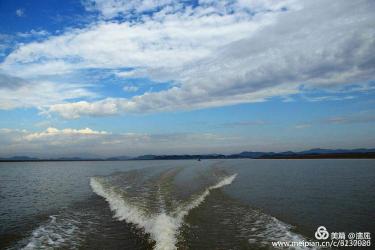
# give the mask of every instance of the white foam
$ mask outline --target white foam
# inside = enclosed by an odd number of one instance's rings
[[[199,206],[205,199],[209,194],[210,194],[211,190],[220,188],[227,185],[230,185],[233,181],[236,178],[237,174],[233,174],[233,175],[226,177],[220,181],[216,184],[207,188],[203,193],[198,196],[190,203],[185,206],[180,208],[177,214],[177,217],[181,219],[188,214],[190,210],[194,208]]]
[[[76,223],[72,220],[62,220],[58,222],[56,220],[56,216],[50,216],[50,220],[48,223],[37,228],[32,232],[32,236],[30,237],[29,242],[23,249],[25,250],[38,249],[46,249],[57,248],[61,247],[68,241],[72,241],[76,231],[78,227],[77,227]]]
[[[242,229],[241,232],[241,236],[248,239],[249,243],[253,244],[258,243],[266,248],[272,246],[271,242],[281,241],[282,242],[297,242],[308,241],[303,236],[293,231],[293,226],[285,223],[270,215],[255,210],[242,217],[241,225]],[[301,249],[317,249],[312,247],[296,246],[292,248],[297,250]],[[254,221],[252,220],[254,217],[258,218]]]
[[[138,207],[132,205],[125,201],[121,195],[113,188],[104,186],[99,178],[93,176],[90,180],[90,184],[94,192],[105,199],[109,204],[111,210],[115,213],[115,217],[120,220],[124,220],[141,228],[147,233],[149,233],[152,239],[156,242],[155,247],[156,250],[169,250],[176,249],[178,230],[183,222],[183,218],[188,214],[190,210],[200,205],[209,194],[211,190],[219,188],[232,183],[236,176],[236,174],[223,179],[216,184],[205,189],[203,193],[194,198],[189,204],[182,206],[173,213],[167,214],[164,212],[157,214],[150,215]]]

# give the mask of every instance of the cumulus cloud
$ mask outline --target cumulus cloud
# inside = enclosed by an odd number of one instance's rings
[[[104,100],[90,103],[86,101],[82,101],[70,103],[57,104],[49,106],[48,112],[57,112],[63,117],[69,119],[74,119],[78,118],[83,114],[91,116],[103,116],[114,115],[119,113],[119,105],[125,105],[126,100],[118,99],[106,99]]]
[[[21,46],[7,57],[1,66],[6,71],[15,74],[47,74],[54,70],[44,70],[46,66],[64,70],[71,71],[89,68],[119,69],[128,68],[133,70],[115,73],[121,77],[146,77],[156,81],[172,81],[176,84],[169,89],[153,93],[144,93],[129,99],[119,98],[106,98],[93,102],[87,100],[71,103],[66,101],[50,105],[49,113],[57,113],[66,118],[78,118],[83,115],[97,116],[124,113],[139,113],[203,108],[263,101],[273,97],[282,97],[315,89],[329,89],[339,91],[346,86],[356,84],[360,86],[374,80],[375,70],[375,57],[374,2],[364,0],[359,2],[343,1],[258,1],[250,0],[228,1],[199,0],[199,5],[195,7],[174,1],[135,0],[131,1],[111,1],[91,0],[85,2],[86,10],[99,12],[104,20],[82,29],[74,29],[58,36],[52,36],[43,42],[32,43]],[[127,13],[137,14],[139,22],[126,18]],[[118,16],[126,16],[122,22],[112,19]],[[151,15],[143,14],[152,9]]]
[[[65,128],[61,129],[50,127],[43,131],[35,132],[25,130],[5,129],[0,129],[0,141],[3,145],[0,156],[7,156],[25,154],[35,156],[46,157],[57,156],[55,157],[68,156],[100,156],[105,157],[123,155],[135,155],[149,153],[160,154],[188,152],[195,153],[208,153],[219,147],[223,151],[223,141],[227,145],[239,145],[238,138],[227,137],[206,133],[181,133],[159,134],[133,133],[120,133],[116,134],[104,131],[99,131],[88,128],[80,129]],[[202,146],[196,147],[197,143]],[[158,145],[157,149],[154,145]]]
[[[61,136],[66,137],[72,137],[77,138],[77,136],[85,136],[102,135],[109,134],[105,131],[96,131],[89,128],[79,129],[72,129],[68,128],[59,130],[59,129],[51,127],[50,127],[45,130],[45,131],[27,134],[24,138],[29,141],[42,139],[54,137],[54,139]]]

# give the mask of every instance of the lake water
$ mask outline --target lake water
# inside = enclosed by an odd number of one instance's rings
[[[314,239],[314,234],[319,226],[325,226],[329,232],[371,232],[374,238],[375,226],[375,160],[245,160],[161,161],[83,162],[26,162],[0,163],[0,249],[199,249],[272,249],[271,241],[298,241]]]

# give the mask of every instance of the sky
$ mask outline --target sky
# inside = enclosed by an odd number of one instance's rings
[[[23,155],[38,157],[78,156],[83,157],[107,157],[123,155],[167,154],[234,153],[244,151],[298,151],[313,148],[375,148],[375,1],[327,0],[302,1],[290,0],[178,0],[42,0],[38,1],[0,0],[0,157]]]

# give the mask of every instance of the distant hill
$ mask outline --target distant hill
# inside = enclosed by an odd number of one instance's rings
[[[222,159],[226,158],[226,156],[222,154],[204,154],[200,155],[145,155],[136,157],[131,160],[164,160],[183,159]]]
[[[16,156],[5,158],[0,158],[0,161],[66,161],[114,161],[137,160],[165,160],[200,159],[239,159],[243,158],[254,159],[298,159],[339,158],[375,158],[375,148],[369,149],[362,148],[354,149],[327,149],[315,148],[310,150],[295,152],[289,151],[274,153],[276,152],[258,152],[246,151],[236,154],[225,155],[223,154],[198,154],[190,155],[186,154],[182,155],[143,155],[135,157],[124,156],[120,156],[105,158],[64,157],[58,158],[38,158],[26,156]]]
[[[39,160],[38,158],[25,156],[12,156],[14,157],[4,158],[0,158],[0,161],[6,160],[11,161],[28,161]]]
[[[298,152],[298,154],[331,154],[350,153],[364,153],[375,152],[375,149],[366,149],[362,148],[349,150],[345,149],[327,149],[315,148],[317,149],[312,149],[305,151]]]
[[[128,160],[132,158],[133,157],[125,156],[118,156],[114,157],[110,157],[105,159],[105,160],[110,161],[119,161]]]
[[[240,152],[242,153],[229,155],[228,154],[228,158],[259,158],[267,154],[271,155],[275,153],[271,152],[250,152],[246,151],[244,152]]]

